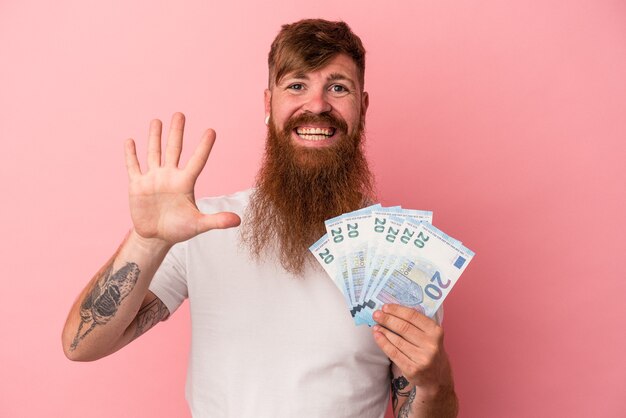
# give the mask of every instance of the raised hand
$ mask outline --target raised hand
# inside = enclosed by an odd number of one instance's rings
[[[215,132],[209,128],[203,135],[200,143],[184,168],[178,168],[182,147],[185,118],[181,112],[173,115],[164,155],[162,160],[161,145],[162,122],[156,119],[150,122],[147,163],[147,170],[142,173],[136,152],[135,142],[130,138],[125,143],[126,164],[129,177],[129,199],[131,215],[135,231],[143,238],[158,239],[169,245],[189,239],[208,230],[229,228],[239,225],[240,217],[230,211],[213,214],[202,214],[195,205],[194,189],[195,183],[207,160],[215,139]]]

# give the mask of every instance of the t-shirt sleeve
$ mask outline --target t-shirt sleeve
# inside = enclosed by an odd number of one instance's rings
[[[187,242],[183,242],[175,245],[169,251],[161,265],[157,270],[151,283],[149,289],[166,305],[171,315],[177,309],[188,296],[186,264]]]

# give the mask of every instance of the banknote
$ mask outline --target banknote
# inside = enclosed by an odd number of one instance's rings
[[[402,229],[405,221],[410,220],[417,224],[422,221],[432,223],[433,215],[432,211],[405,209],[398,207],[394,207],[387,211],[382,210],[374,211],[373,229],[370,236],[371,241],[369,245],[371,248],[368,268],[366,272],[368,279],[364,296],[365,299],[370,299],[373,291],[389,268],[389,264],[393,262],[397,253],[396,247],[392,245],[399,234],[405,235],[408,232]],[[365,300],[360,300],[361,305]]]
[[[356,325],[373,325],[372,313],[386,303],[397,303],[417,309],[432,317],[475,254],[458,241],[432,225],[433,213],[425,210],[405,209],[399,206],[385,207],[377,204],[352,212],[343,214],[325,222],[327,233],[312,245],[309,249],[343,295],[350,314]]]
[[[341,282],[347,293],[346,297],[352,307],[356,304],[354,282],[352,278],[348,262],[350,241],[359,236],[358,226],[353,223],[346,223],[345,218],[353,217],[358,214],[368,212],[368,207],[357,211],[341,215],[324,222],[329,240],[328,244],[337,258],[337,264],[335,272],[335,282]]]
[[[400,216],[392,215],[384,219],[386,220],[383,232],[377,235],[375,245],[376,250],[373,256],[368,282],[368,293],[364,296],[368,301],[372,299],[373,293],[379,286],[380,282],[387,274],[389,269],[395,260],[397,253],[392,250],[399,230],[404,221]]]
[[[349,309],[352,309],[352,305],[349,299],[347,290],[348,282],[348,278],[339,273],[338,265],[340,264],[339,260],[336,254],[333,253],[333,249],[330,244],[330,239],[327,234],[325,234],[309,248],[310,251],[343,295]]]
[[[456,283],[458,279],[474,256],[474,252],[429,223],[423,222],[415,228],[414,235],[404,243],[400,240],[400,244],[405,246],[404,251],[399,250],[398,255],[374,291],[372,297],[375,306],[368,313],[380,308],[386,303],[395,303],[411,307],[432,318]],[[375,324],[370,315],[365,321],[370,325]]]
[[[402,244],[409,241],[422,221],[414,218],[406,218],[402,221],[400,217],[394,216],[388,223],[385,233],[376,236],[380,239],[384,238],[384,244],[380,246],[380,250],[375,261],[375,267],[371,270],[375,273],[368,282],[368,291],[365,298],[368,302],[363,304],[361,315],[361,320],[373,326],[371,315],[377,307],[376,303],[372,300],[374,291],[378,289],[381,281],[385,279],[389,273],[390,268],[394,267],[396,259],[405,255],[407,246]],[[429,217],[423,220],[432,219],[432,213]]]
[[[362,323],[361,317],[359,313],[366,276],[366,261],[368,258],[369,239],[366,235],[372,221],[372,211],[379,208],[379,204],[346,214],[343,219],[347,235],[347,245],[346,256],[349,281],[351,281],[354,292],[354,301],[351,313],[354,318],[357,325]]]

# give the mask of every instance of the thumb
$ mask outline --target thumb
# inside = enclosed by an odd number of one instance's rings
[[[197,220],[197,225],[198,233],[202,233],[214,229],[225,229],[234,227],[238,226],[241,222],[240,218],[237,214],[230,212],[221,212],[213,214],[202,214]]]

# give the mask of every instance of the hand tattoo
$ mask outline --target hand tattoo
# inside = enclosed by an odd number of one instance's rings
[[[128,262],[116,272],[112,274],[113,266],[113,259],[108,265],[105,272],[86,296],[80,307],[81,322],[70,348],[71,351],[75,350],[79,342],[85,338],[97,325],[105,325],[116,313],[121,303],[133,289],[137,281],[140,271],[136,263]],[[90,324],[89,328],[81,334],[83,328],[86,324]]]

